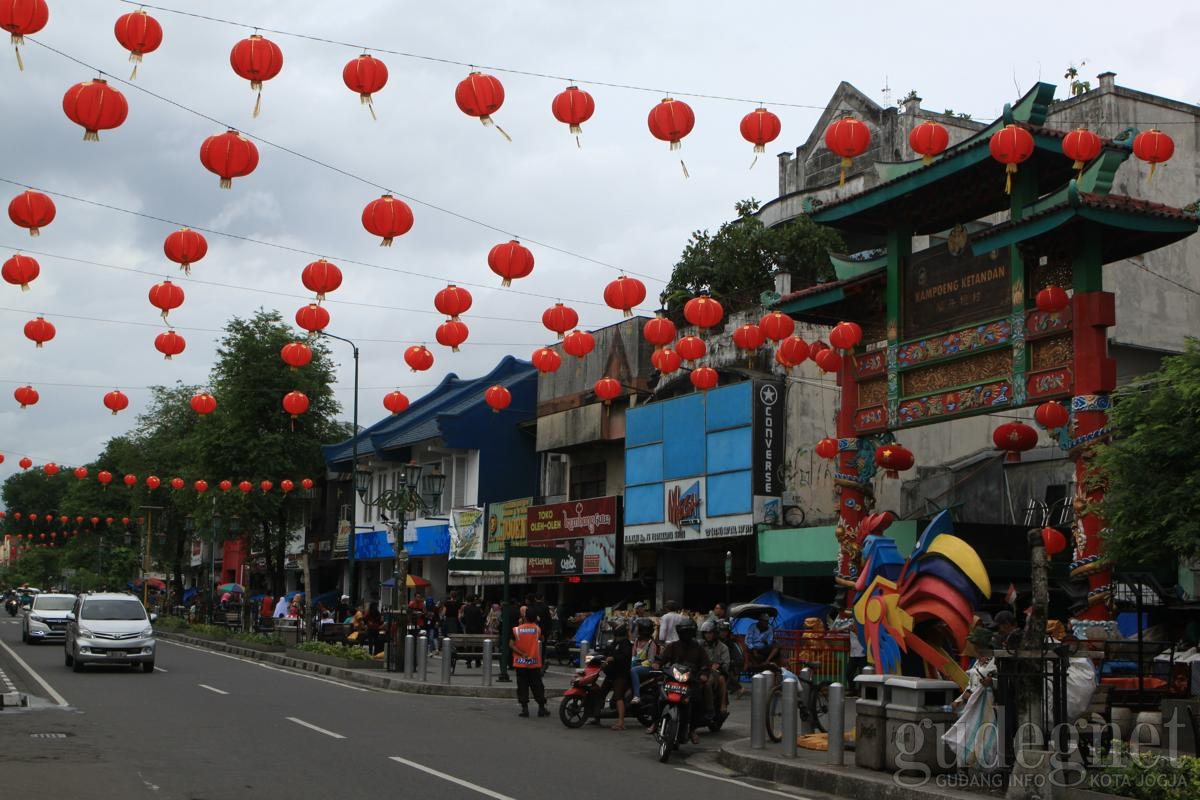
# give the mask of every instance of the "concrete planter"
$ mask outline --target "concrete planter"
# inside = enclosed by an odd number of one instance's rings
[[[228,637],[206,634],[189,632],[185,632],[180,635],[207,642],[226,643],[230,641]]]
[[[255,651],[260,652],[281,653],[287,650],[286,646],[282,645],[266,644],[232,638],[224,641],[233,646]]]
[[[308,661],[345,669],[382,669],[385,661],[372,659],[368,660],[359,660],[347,659],[311,652],[289,648],[286,652],[288,656],[299,660]]]

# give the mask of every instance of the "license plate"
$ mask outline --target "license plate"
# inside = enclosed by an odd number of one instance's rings
[[[127,653],[123,651],[108,651],[106,655],[110,658],[123,659],[127,657]]]

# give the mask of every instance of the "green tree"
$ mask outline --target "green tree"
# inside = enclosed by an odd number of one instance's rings
[[[1110,443],[1097,447],[1095,462],[1097,479],[1107,488],[1101,511],[1107,520],[1106,549],[1114,563],[1150,565],[1172,559],[1200,557],[1200,340],[1188,338],[1183,354],[1165,358],[1160,369],[1139,382],[1117,391],[1110,421],[1116,434]]]
[[[835,230],[816,224],[805,215],[767,229],[756,215],[760,205],[754,198],[735,203],[737,218],[722,224],[714,235],[707,230],[693,232],[673,272],[664,294],[664,303],[671,312],[678,312],[685,301],[705,289],[731,311],[758,306],[761,293],[773,289],[775,274],[784,272],[792,274],[794,288],[801,288],[833,278],[829,254],[842,248],[842,240]]]
[[[2,527],[4,534],[13,537],[11,546],[15,546],[16,537],[20,537],[26,547],[20,551],[20,556],[10,568],[7,580],[11,583],[25,581],[46,589],[61,573],[60,565],[62,540],[58,537],[64,526],[57,518],[62,514],[62,501],[67,485],[67,477],[62,473],[51,477],[38,467],[10,475],[0,489],[0,497],[7,512]],[[50,521],[44,518],[50,514]],[[54,547],[44,546],[53,543]]]

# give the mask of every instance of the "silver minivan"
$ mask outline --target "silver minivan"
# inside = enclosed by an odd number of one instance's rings
[[[65,663],[79,673],[87,663],[141,665],[145,674],[151,674],[154,669],[156,645],[152,623],[156,615],[148,615],[139,598],[127,593],[96,593],[80,595],[68,617],[65,645]]]

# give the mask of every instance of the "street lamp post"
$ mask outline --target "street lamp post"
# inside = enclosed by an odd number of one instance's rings
[[[726,586],[725,598],[726,612],[728,615],[728,610],[731,598],[731,585],[732,577],[733,557],[731,551],[726,551],[725,555],[724,564],[725,588]]]
[[[352,604],[356,603],[355,567],[356,496],[360,491],[365,497],[366,487],[359,489],[358,446],[359,356],[359,348],[354,341],[323,331],[318,332],[319,336],[338,340],[351,345],[354,364],[353,380],[351,460],[354,483],[354,489],[351,493],[349,516],[350,516],[350,531],[347,549],[348,573],[346,587]],[[368,471],[365,478],[369,482],[370,476]]]

